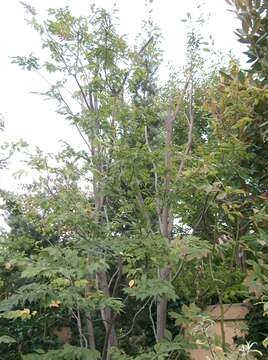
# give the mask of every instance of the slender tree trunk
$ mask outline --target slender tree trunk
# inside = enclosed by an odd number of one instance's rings
[[[88,342],[90,349],[94,349],[96,348],[95,341],[95,337],[93,324],[91,316],[92,315],[88,312],[86,316],[86,321],[88,336]]]
[[[88,344],[90,349],[95,350],[96,348],[95,335],[93,323],[90,312],[87,312],[86,315],[87,334]],[[90,278],[86,287],[86,295],[88,295],[91,286],[90,285]]]
[[[165,331],[166,327],[166,323],[167,305],[167,300],[165,297],[161,297],[159,296],[157,300],[157,325],[156,329],[157,333],[157,341],[159,342],[164,336]],[[168,280],[169,278],[170,270],[168,266],[163,267],[165,268],[160,269],[159,274],[159,278],[162,280]]]
[[[100,174],[104,175],[104,156],[102,146],[99,142],[98,138],[100,125],[97,119],[95,125],[94,133],[91,140],[92,154],[95,158],[94,160],[98,175],[93,174],[93,188],[95,207],[95,218],[96,224],[101,225],[102,221],[100,215],[104,202],[104,197],[102,193],[102,179]],[[110,308],[105,308],[101,310],[101,315],[105,329],[106,335],[108,334],[106,354],[108,349],[113,346],[117,346],[117,339],[112,317],[112,312]],[[105,296],[109,297],[111,296],[108,285],[108,281],[107,272],[104,270],[97,272],[96,277],[97,288],[102,291]],[[94,97],[94,110],[97,111],[98,109],[98,101],[96,97]],[[110,356],[106,355],[106,360]]]
[[[157,299],[157,324],[156,328],[157,332],[157,341],[159,342],[164,336],[165,331],[166,327],[167,307],[167,298],[159,296]],[[173,224],[173,216],[169,215],[169,211],[168,208],[164,208],[160,230],[162,235],[168,243],[170,241]],[[159,270],[158,278],[162,280],[169,281],[170,275],[170,268],[169,264],[167,264]]]
[[[186,82],[182,93],[178,98],[176,107],[174,111],[171,110],[165,119],[164,129],[165,127],[165,140],[164,163],[165,170],[164,185],[164,190],[163,207],[162,211],[158,211],[159,225],[161,234],[166,240],[168,244],[172,237],[172,232],[174,216],[170,202],[170,194],[172,190],[172,180],[170,171],[172,167],[173,149],[173,138],[172,140],[174,122],[180,110],[181,101],[191,81],[189,110],[188,129],[188,140],[184,156],[182,160],[178,172],[179,176],[184,168],[185,158],[190,152],[192,144],[193,120],[194,120],[193,113],[192,84],[192,75]],[[164,336],[166,326],[167,308],[167,299],[164,297],[158,297],[157,302],[157,341],[159,342]],[[168,263],[164,267],[159,270],[159,279],[169,281],[170,279],[170,268]],[[159,203],[159,199],[157,199],[157,203]]]
[[[77,309],[77,313],[76,317],[78,333],[79,333],[79,337],[80,347],[83,348],[85,344],[86,345],[84,340],[85,338],[83,334],[83,330],[82,325],[80,313],[79,309]]]
[[[88,346],[89,344],[90,349],[94,349],[96,348],[95,341],[95,335],[93,323],[92,319],[91,314],[88,310],[85,315],[86,319],[87,333]],[[87,297],[89,294],[91,290],[92,284],[92,277],[89,275],[87,278],[87,284],[85,290],[85,296]],[[89,260],[88,258],[88,262],[89,264]]]
[[[160,221],[159,225],[161,234],[166,240],[169,244],[171,238],[171,234],[173,223],[173,217],[171,213],[169,195],[171,190],[171,186],[170,171],[172,160],[172,139],[173,123],[176,117],[176,113],[169,112],[171,113],[166,117],[165,122],[165,148],[164,163],[165,167],[164,190],[163,209],[160,217]],[[167,298],[159,296],[157,300],[157,341],[159,342],[164,336],[166,326],[167,306]],[[159,270],[159,279],[164,280],[168,280],[170,272],[169,264],[167,264]]]
[[[114,324],[112,324],[112,312],[110,308],[105,308],[101,310],[101,314],[105,329],[106,333],[109,331],[108,346],[109,347],[118,345],[117,344],[117,338],[114,326]],[[105,271],[99,271],[97,274],[97,281],[98,289],[102,291],[104,295],[110,297],[110,291],[109,293],[107,274]]]

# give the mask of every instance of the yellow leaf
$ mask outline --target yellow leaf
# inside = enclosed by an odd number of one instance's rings
[[[131,288],[134,286],[135,282],[134,280],[130,280],[128,286],[129,284],[130,289]]]
[[[8,262],[6,263],[5,264],[5,269],[9,270],[10,269],[12,265]]]
[[[268,337],[266,337],[263,341],[262,343],[265,348],[267,348],[268,346]]]
[[[53,300],[49,305],[50,308],[58,308],[60,306],[61,302],[58,300]]]

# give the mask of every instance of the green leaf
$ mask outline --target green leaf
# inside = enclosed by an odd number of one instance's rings
[[[172,333],[167,329],[165,329],[164,334],[164,338],[169,341],[173,340],[172,339]]]
[[[77,347],[67,344],[61,349],[55,350],[51,350],[46,353],[42,354],[34,354],[36,353],[27,354],[23,355],[23,360],[97,360],[101,357],[99,352],[95,350]]]
[[[182,350],[182,345],[181,343],[171,342],[161,341],[161,342],[157,344],[154,346],[154,350],[155,350],[157,354],[167,354],[172,351],[176,351]]]
[[[198,237],[189,235],[191,236],[186,236],[181,239],[180,238],[176,238],[172,241],[171,246],[171,252],[174,256],[178,257],[183,258],[187,261],[190,261],[194,259],[200,259],[206,257],[211,251],[212,247],[210,243],[208,241],[199,239]]]
[[[0,344],[4,343],[5,344],[16,343],[16,339],[14,339],[14,338],[7,335],[2,335],[4,336],[0,336]]]
[[[140,280],[137,280],[135,285],[131,288],[125,288],[124,291],[131,296],[133,296],[140,300],[144,300],[149,297],[165,296],[168,299],[170,299],[174,301],[177,297],[175,290],[171,283],[169,281],[157,279],[152,279],[148,278],[144,275],[143,275]]]

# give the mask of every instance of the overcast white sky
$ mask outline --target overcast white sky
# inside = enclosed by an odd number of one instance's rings
[[[10,57],[17,55],[26,55],[32,52],[38,54],[40,50],[39,37],[24,21],[24,10],[17,0],[8,0],[1,3],[0,24],[0,31],[2,35],[0,65],[0,113],[4,114],[6,125],[5,133],[0,137],[8,141],[13,141],[22,138],[32,145],[40,147],[48,152],[57,151],[60,147],[59,139],[66,140],[71,143],[79,143],[78,136],[73,128],[66,123],[63,118],[56,114],[52,104],[29,92],[36,91],[44,91],[48,85],[36,74],[31,72],[23,71],[10,63]],[[171,60],[175,65],[181,65],[185,37],[183,23],[179,20],[185,17],[186,12],[196,13],[198,1],[192,0],[153,0],[153,17],[162,30],[164,37],[163,47],[167,58]],[[212,35],[215,40],[215,46],[225,52],[232,50],[236,56],[241,57],[242,50],[233,32],[238,25],[233,14],[227,11],[227,5],[224,0],[203,0],[204,10],[211,13],[211,18],[207,26],[207,33]],[[144,5],[145,0],[118,0],[117,5],[120,10],[121,30],[132,38],[138,33],[141,21],[146,17],[146,9]],[[40,13],[44,13],[47,8],[69,6],[77,14],[86,14],[92,1],[82,0],[29,0],[28,3],[34,6]],[[9,171],[1,171],[0,178],[0,188],[16,189],[17,181],[11,178],[12,171],[20,166],[17,159]],[[95,5],[111,8],[115,0],[96,0]]]

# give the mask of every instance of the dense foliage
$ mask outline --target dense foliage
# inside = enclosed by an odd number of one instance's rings
[[[165,84],[159,77],[163,57],[159,30],[151,21],[145,22],[139,43],[132,49],[124,36],[118,34],[115,14],[92,6],[90,16],[76,17],[66,8],[48,10],[48,20],[39,21],[37,11],[25,3],[30,23],[39,34],[48,59],[44,61],[33,55],[16,57],[12,61],[29,70],[48,73],[55,82],[43,96],[57,103],[57,110],[80,134],[85,147],[77,149],[68,144],[59,154],[45,154],[40,150],[28,157],[27,165],[37,176],[21,195],[1,190],[2,200],[9,231],[2,231],[0,262],[0,354],[4,360],[103,359],[174,359],[186,357],[189,349],[199,347],[208,349],[212,359],[225,359],[251,358],[254,351],[250,342],[231,353],[226,343],[223,322],[224,304],[237,302],[260,303],[252,318],[262,318],[268,307],[267,296],[268,164],[267,12],[268,8],[266,0],[227,0],[243,25],[238,32],[239,40],[247,44],[250,68],[244,71],[233,58],[229,64],[213,61],[208,65],[207,44],[198,30],[202,20],[195,22],[188,13],[188,29],[185,67],[172,72]],[[207,332],[213,322],[203,308],[210,304],[219,304],[221,311],[221,336],[219,340]],[[248,341],[257,340],[260,351],[264,354],[268,343],[266,330],[260,331],[250,321]]]

